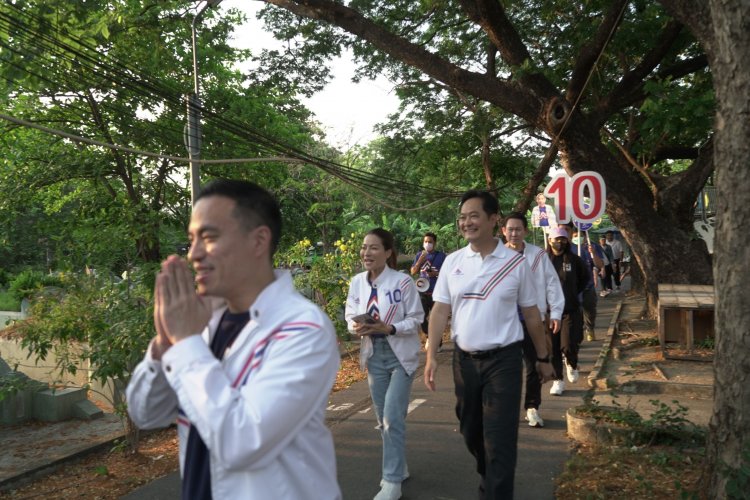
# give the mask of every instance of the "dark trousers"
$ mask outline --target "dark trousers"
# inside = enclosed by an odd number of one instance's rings
[[[620,264],[621,260],[619,259],[614,259],[613,262],[613,273],[614,283],[617,287],[621,286],[621,281],[620,276],[621,268]]]
[[[524,409],[534,408],[539,409],[541,402],[541,392],[542,384],[536,368],[537,353],[534,344],[524,322],[522,322],[524,333],[524,337],[522,347],[524,356],[525,372],[525,378],[526,382],[524,400]],[[548,340],[548,352],[551,352],[551,341]]]
[[[609,290],[611,291],[613,287],[612,284],[613,269],[611,265],[607,264],[604,269],[605,271],[605,275],[602,279],[602,286],[603,290]]]
[[[434,302],[431,294],[420,293],[420,298],[423,309],[425,314],[421,327],[422,331],[426,334],[430,333],[428,330],[429,322],[429,315],[434,304]],[[440,347],[443,343],[443,339],[441,334],[440,341]]]
[[[479,500],[512,499],[517,452],[517,445],[521,392],[522,362],[522,342],[516,342],[483,359],[476,359],[456,347],[453,358],[453,370],[457,402],[456,413],[460,423],[460,431],[470,452],[476,459],[478,472],[482,478],[479,490]]]
[[[597,296],[595,288],[593,286],[583,291],[582,296],[583,319],[586,332],[590,332],[593,334],[595,330],[595,324],[597,312]]]
[[[568,364],[574,368],[578,368],[578,354],[580,345],[583,339],[582,316],[580,309],[564,312],[560,332],[552,335],[552,364],[558,379],[564,379],[563,362],[563,355]]]

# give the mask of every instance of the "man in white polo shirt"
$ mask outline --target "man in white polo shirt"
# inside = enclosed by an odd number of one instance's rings
[[[550,363],[535,289],[530,270],[520,253],[508,249],[494,237],[499,208],[497,200],[490,192],[473,190],[465,193],[461,199],[458,226],[469,245],[447,257],[444,263],[433,294],[434,305],[429,322],[430,347],[424,374],[425,385],[431,390],[435,390],[437,366],[437,346],[451,314],[451,336],[456,346],[453,359],[453,369],[460,429],[469,450],[477,461],[477,471],[480,475],[479,497],[489,499],[512,499],[516,456],[521,393],[523,329],[518,314],[520,308],[537,354],[536,368],[543,383],[554,378],[554,371]]]

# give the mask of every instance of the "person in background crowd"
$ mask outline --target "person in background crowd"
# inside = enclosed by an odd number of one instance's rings
[[[606,238],[602,237],[600,239],[600,245],[603,251],[605,257],[604,262],[605,262],[604,271],[602,278],[602,289],[600,293],[600,297],[606,297],[612,293],[612,284],[613,268],[611,263],[613,262],[613,255],[611,247],[606,242]]]
[[[525,241],[528,231],[528,224],[525,216],[518,212],[512,212],[504,220],[502,232],[507,242],[506,247],[523,255],[532,275],[537,297],[537,306],[544,322],[549,310],[550,331],[558,334],[565,301],[559,278],[544,250]],[[541,404],[541,382],[535,367],[536,363],[536,351],[522,314],[518,313],[524,331],[523,347],[526,375],[526,381],[524,403],[528,425],[532,427],[544,427],[544,422],[538,411]],[[546,337],[548,348],[551,352],[551,338],[548,333]]]
[[[623,255],[623,247],[619,240],[615,239],[613,231],[607,231],[605,234],[606,242],[612,250],[613,257],[612,266],[615,290],[619,291],[621,287],[621,263]]]
[[[587,271],[587,266],[582,259],[572,252],[568,234],[565,228],[556,228],[550,232],[550,247],[547,251],[560,280],[565,298],[565,303],[560,333],[552,335],[552,363],[557,375],[550,390],[550,394],[559,396],[563,394],[565,383],[562,373],[563,361],[565,365],[567,379],[574,384],[579,378],[578,367],[578,353],[580,344],[583,338],[583,324],[579,299],[590,277]]]
[[[463,195],[459,206],[458,227],[469,245],[449,255],[444,263],[433,294],[434,304],[430,318],[429,333],[430,346],[424,372],[424,384],[432,391],[436,389],[437,345],[451,315],[451,332],[454,343],[453,372],[457,402],[456,412],[460,422],[460,431],[469,450],[475,458],[480,479],[479,499],[513,499],[522,379],[522,351],[523,329],[518,317],[519,306],[536,350],[536,367],[542,383],[554,377],[545,340],[545,332],[537,304],[536,292],[529,268],[522,255],[507,248],[494,237],[499,208],[497,198],[489,192],[471,190]]]
[[[360,254],[365,271],[354,276],[350,284],[345,310],[345,317],[350,332],[361,337],[360,359],[361,369],[367,370],[369,388],[382,438],[383,447],[381,488],[374,500],[396,500],[401,498],[401,484],[409,475],[405,454],[406,432],[405,422],[414,374],[419,364],[420,341],[418,333],[424,314],[414,281],[408,276],[395,270],[397,258],[394,236],[383,228],[375,228],[365,235]]]
[[[424,320],[421,325],[422,330],[426,335],[428,331],[429,315],[431,311],[433,303],[432,295],[439,272],[446,257],[445,253],[436,249],[437,236],[431,232],[426,232],[423,237],[423,250],[417,253],[410,269],[412,275],[419,275],[419,277],[428,280],[430,286],[427,290],[420,292],[420,297],[424,313]],[[442,350],[443,341],[441,336],[438,352]],[[429,348],[428,344],[425,344],[425,351]]]
[[[246,498],[299,500],[340,499],[332,436],[325,423],[325,409],[339,366],[339,355],[334,328],[325,314],[295,290],[289,271],[273,271],[272,259],[281,235],[281,212],[275,199],[263,188],[245,181],[219,180],[206,185],[196,199],[188,230],[191,245],[187,256],[195,271],[194,278],[185,261],[174,255],[164,261],[156,280],[154,316],[156,335],[149,346],[144,359],[135,369],[127,389],[128,413],[137,426],[147,429],[165,427],[177,421],[183,500]],[[210,297],[223,299],[215,310]]]
[[[547,235],[551,229],[557,226],[557,221],[553,207],[546,204],[546,198],[544,193],[538,193],[535,199],[538,204],[532,208],[532,227],[541,227],[543,234],[543,239],[545,242],[545,249],[547,244]]]
[[[595,326],[597,311],[597,303],[598,301],[593,277],[595,268],[603,269],[604,265],[603,259],[604,255],[603,250],[588,238],[588,234],[585,232],[579,234],[578,229],[566,227],[566,231],[571,232],[572,236],[571,252],[577,255],[579,255],[578,244],[584,245],[582,249],[589,249],[580,252],[581,259],[586,263],[587,271],[589,278],[580,299],[583,311],[584,331],[587,341],[595,341]]]

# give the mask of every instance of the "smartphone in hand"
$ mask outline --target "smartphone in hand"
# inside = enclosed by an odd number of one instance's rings
[[[356,316],[352,318],[352,321],[362,324],[373,324],[377,321],[368,313],[364,313]]]

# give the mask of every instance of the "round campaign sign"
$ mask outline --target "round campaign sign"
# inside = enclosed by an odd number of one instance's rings
[[[566,223],[572,220],[579,224],[587,224],[592,223],[604,214],[606,203],[606,188],[603,178],[597,172],[585,171],[570,177],[563,172],[556,175],[546,187],[543,194],[549,198],[553,198],[555,203],[555,211],[558,216],[558,223]],[[584,203],[584,196],[588,201]]]

